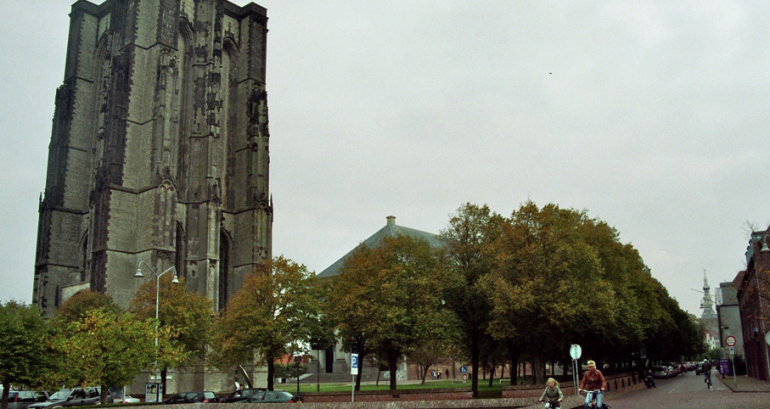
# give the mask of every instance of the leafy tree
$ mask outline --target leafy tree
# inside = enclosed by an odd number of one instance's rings
[[[421,384],[425,384],[427,374],[431,366],[442,361],[452,354],[452,349],[459,335],[459,330],[460,324],[455,315],[442,307],[444,315],[444,320],[437,320],[434,326],[428,329],[428,333],[425,340],[420,344],[416,345],[407,355],[410,361],[418,363],[421,368]]]
[[[68,299],[57,308],[54,314],[55,319],[63,321],[67,323],[72,322],[79,321],[89,312],[99,308],[103,308],[109,311],[117,313],[121,310],[108,295],[94,291],[90,290],[81,290]]]
[[[156,357],[156,349],[152,341],[156,334],[156,320],[139,320],[131,313],[112,311],[106,308],[98,308],[85,313],[80,320],[67,323],[57,340],[58,348],[65,353],[62,368],[69,384],[90,385],[101,385],[101,404],[107,403],[110,386],[123,385],[131,382],[143,369],[148,368]],[[168,345],[171,335],[167,328],[158,333],[161,343]]]
[[[481,279],[491,272],[494,260],[492,245],[502,232],[504,218],[493,212],[486,206],[480,206],[467,203],[459,208],[455,215],[451,216],[448,227],[440,233],[446,244],[445,255],[447,260],[446,283],[444,297],[447,307],[455,313],[461,323],[460,345],[464,347],[471,360],[471,382],[473,397],[478,397],[478,371],[480,366],[482,350],[492,348],[484,348],[484,344],[494,342],[488,332],[489,324],[492,318],[492,303],[481,288]]]
[[[370,344],[371,332],[366,332],[371,318],[359,311],[361,302],[367,302],[376,292],[374,275],[366,273],[376,271],[381,263],[377,258],[377,254],[369,246],[361,245],[354,249],[344,262],[339,274],[332,284],[325,289],[326,296],[322,305],[325,316],[325,321],[334,329],[337,336],[342,342],[342,349],[359,354],[359,361],[364,362],[372,352]],[[362,371],[356,377],[354,389],[360,390]],[[379,359],[375,356],[371,356],[375,360]]]
[[[533,367],[536,383],[544,382],[545,360],[562,358],[564,346],[552,340],[598,339],[608,334],[604,328],[615,320],[616,303],[615,290],[605,277],[598,252],[584,240],[579,227],[588,222],[585,213],[561,209],[555,205],[548,205],[541,209],[531,202],[527,202],[512,214],[495,245],[496,261],[494,271],[480,280],[485,294],[492,300],[494,314],[490,324],[490,332],[498,339],[516,339],[524,342],[533,358]],[[588,344],[586,349],[591,353],[592,345]]]
[[[0,382],[6,386],[2,391],[2,399],[0,403],[0,408],[6,409],[8,405],[9,390],[11,384],[21,384],[34,385],[39,383],[41,377],[55,364],[52,360],[52,330],[37,308],[13,301],[9,301],[4,304],[0,304]]]
[[[170,336],[168,343],[159,344],[159,353],[158,362],[163,390],[166,390],[167,374],[168,368],[184,368],[204,358],[210,341],[213,305],[212,301],[206,297],[196,292],[186,290],[184,279],[180,278],[178,284],[172,283],[173,277],[165,275],[160,277],[158,313],[159,325],[161,329],[167,329]],[[156,311],[156,286],[157,280],[147,280],[136,293],[129,307],[129,311],[134,312],[139,319],[154,319]],[[180,349],[185,353],[181,355],[177,354]]]
[[[386,362],[390,371],[390,390],[395,392],[397,384],[396,373],[398,360],[422,345],[426,345],[441,327],[452,316],[442,307],[442,271],[439,260],[428,242],[403,235],[383,238],[377,247],[369,249],[362,245],[345,262],[328,295],[329,316],[336,325],[339,335],[355,339],[365,336],[367,349]]]
[[[319,305],[320,293],[313,273],[308,271],[305,266],[279,256],[246,277],[241,288],[228,303],[227,307],[217,321],[217,331],[214,335],[214,355],[211,360],[214,365],[223,368],[246,361],[251,361],[256,353],[259,360],[266,364],[268,369],[267,389],[273,390],[275,373],[275,360],[285,353],[293,354],[301,351],[304,345],[317,333],[320,326]]]

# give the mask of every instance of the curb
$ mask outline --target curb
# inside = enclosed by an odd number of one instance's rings
[[[717,377],[720,383],[732,392],[735,393],[770,393],[770,387],[762,389],[741,389],[737,388],[730,382],[725,382],[723,378]]]

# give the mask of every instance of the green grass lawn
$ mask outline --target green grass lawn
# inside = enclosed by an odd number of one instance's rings
[[[397,390],[443,389],[450,388],[471,388],[471,382],[453,381],[449,380],[443,381],[437,381],[429,380],[424,385],[417,383],[397,383]],[[479,394],[481,398],[500,398],[502,395],[502,387],[511,385],[508,383],[500,383],[498,379],[495,379],[492,386],[489,386],[489,380],[479,379]],[[350,383],[344,384],[320,384],[320,392],[350,392],[352,387]],[[379,385],[369,384],[361,384],[361,391],[385,391],[389,390],[389,385],[388,381],[380,381]],[[274,388],[297,394],[297,384],[289,383],[283,384],[276,384]],[[315,392],[319,391],[317,384],[300,384],[300,394],[310,392]],[[519,378],[519,384],[525,384],[533,382],[531,378],[527,378],[523,380]]]

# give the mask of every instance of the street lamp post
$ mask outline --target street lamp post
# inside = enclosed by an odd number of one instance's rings
[[[156,278],[156,288],[155,311],[156,327],[154,344],[156,351],[156,359],[154,363],[154,377],[157,383],[158,375],[158,364],[157,360],[158,348],[159,315],[159,289],[161,276],[173,270],[174,276],[171,283],[175,284],[179,283],[177,271],[173,265],[159,274],[147,263],[143,261],[140,261],[137,267],[137,271],[134,277],[137,278],[143,278],[144,276],[142,272],[142,264],[144,264],[153,274]],[[159,392],[157,396],[160,397],[160,390]],[[156,398],[158,402],[161,400]]]
[[[302,357],[298,355],[294,359],[297,365],[297,371],[296,375],[297,379],[297,400],[301,400],[300,391],[300,378],[299,380],[300,372],[300,366],[302,358]]]

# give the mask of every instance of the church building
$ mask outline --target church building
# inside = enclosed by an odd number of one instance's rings
[[[156,279],[143,264],[159,273],[174,268],[190,290],[211,298],[219,311],[239,287],[244,276],[272,256],[273,205],[269,189],[269,137],[266,83],[267,9],[253,3],[242,7],[225,0],[105,0],[100,4],[79,0],[72,5],[64,79],[56,94],[45,191],[39,202],[39,225],[34,278],[33,302],[49,316],[67,297],[84,288],[108,294],[121,306],[126,308],[143,281]],[[144,268],[144,278],[134,278],[140,263]]]

